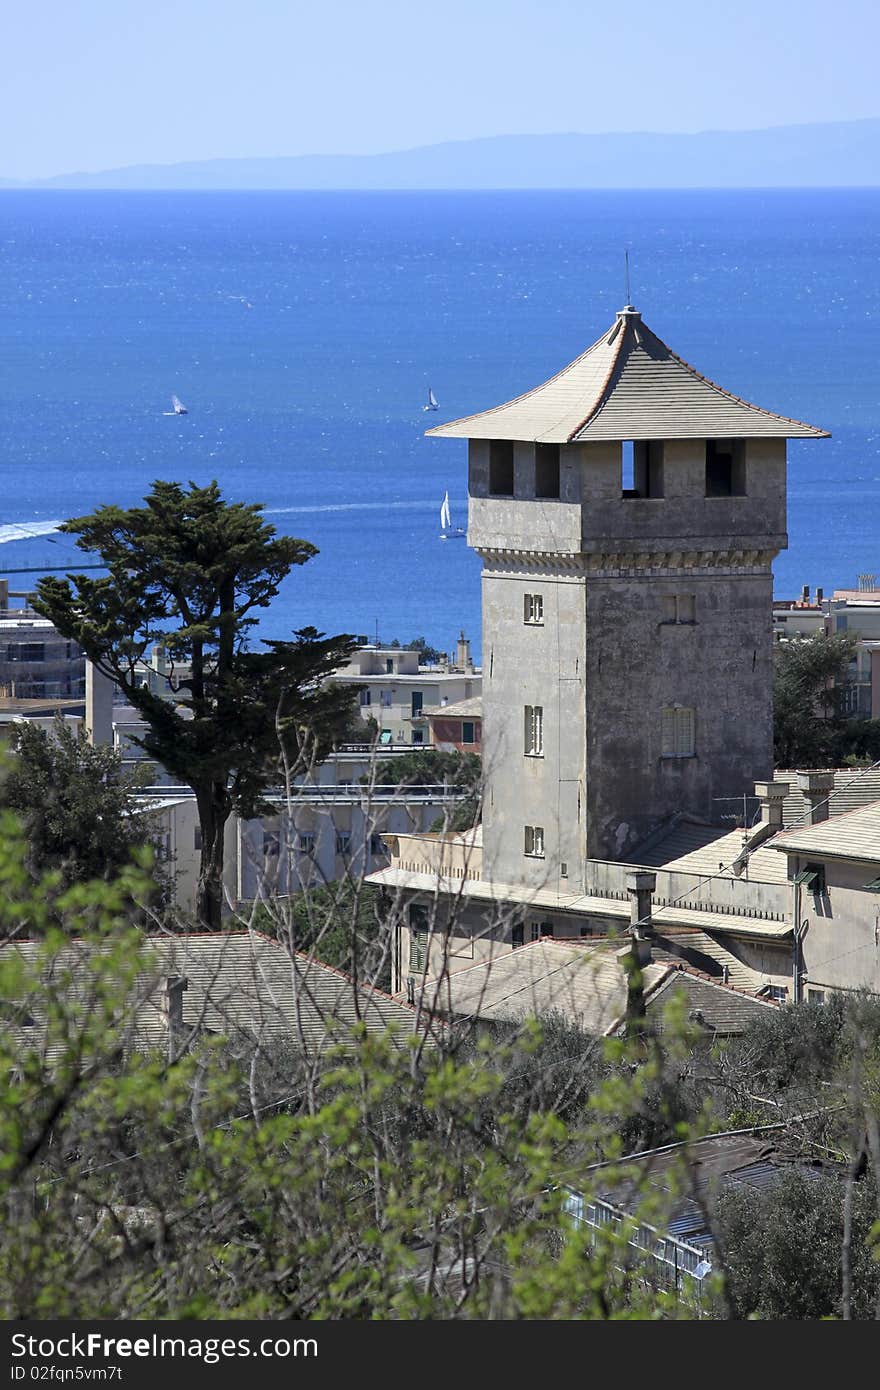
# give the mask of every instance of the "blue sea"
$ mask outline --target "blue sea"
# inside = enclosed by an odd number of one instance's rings
[[[630,249],[633,299],[648,323],[682,357],[739,396],[832,430],[832,440],[790,443],[789,550],[776,561],[776,594],[795,597],[802,585],[847,586],[880,563],[880,190],[791,192],[218,193],[0,192],[0,572],[22,589],[45,567],[82,563],[69,538],[53,534],[57,522],[107,503],[136,505],[156,478],[218,482],[229,499],[259,502],[278,531],[308,538],[321,553],[291,575],[261,622],[258,636],[283,637],[302,625],[404,640],[420,635],[447,649],[463,628],[479,652],[479,562],[462,541],[439,540],[439,506],[448,489],[455,524],[466,521],[466,445],[422,437],[425,427],[505,400],[551,375],[600,335],[624,300],[623,249]],[[186,416],[167,415],[173,392],[190,408]],[[437,415],[422,412],[429,385],[441,403]]]

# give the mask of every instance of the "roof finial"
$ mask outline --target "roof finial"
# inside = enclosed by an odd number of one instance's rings
[[[625,306],[628,308],[632,307],[631,300],[629,257],[628,249],[625,248],[624,254],[625,256]]]

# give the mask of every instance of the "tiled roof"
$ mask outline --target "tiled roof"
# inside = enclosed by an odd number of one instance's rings
[[[444,706],[432,707],[423,711],[424,715],[430,719],[438,719],[448,717],[461,717],[467,719],[482,718],[482,700],[481,696],[475,696]]]
[[[714,827],[682,822],[670,830],[668,835],[652,843],[649,850],[635,852],[632,861],[642,866],[736,879],[731,865],[741,853],[743,845],[743,830],[727,831]],[[786,879],[785,864],[768,847],[773,842],[768,840],[748,856],[748,881],[784,883]]]
[[[874,863],[880,862],[880,799],[871,804],[836,815],[832,814],[827,820],[815,825],[803,825],[783,832],[771,842],[773,849],[784,852],[800,852],[859,860]],[[785,863],[785,859],[780,855],[780,862]]]
[[[403,1045],[418,1023],[410,1006],[366,985],[357,985],[344,973],[300,953],[290,954],[284,945],[261,934],[246,932],[147,937],[144,947],[156,957],[155,968],[140,975],[125,1008],[130,1045],[141,1048],[164,1047],[168,1034],[161,1001],[168,975],[184,976],[182,1039],[203,1030],[239,1039],[284,1038],[315,1056],[337,1044],[351,1043],[352,1028],[360,1022],[369,1033],[384,1033],[389,1026]],[[87,1005],[94,991],[96,978],[91,948],[74,941],[53,958],[51,975],[43,978],[48,989],[53,979],[66,990],[73,1004]],[[46,1019],[45,1002],[37,994],[26,1002],[34,1024],[22,1030],[23,1040],[34,1041]],[[15,942],[2,947],[3,952],[17,952],[28,964],[38,960],[39,942]],[[47,1048],[47,1060],[51,1061],[60,1048]]]
[[[439,981],[426,980],[421,993],[422,1006],[432,1012],[497,1020],[514,1020],[558,1011],[587,1031],[600,1035],[613,1030],[621,1022],[626,1006],[626,978],[613,947],[590,948],[544,938],[463,969],[445,974]],[[671,972],[668,965],[652,963],[643,968],[644,989],[647,995]]]
[[[714,962],[721,972],[726,971],[727,979],[733,985],[748,992],[756,991],[771,981],[771,976],[746,964],[727,947],[706,931],[683,929],[673,929],[666,927],[656,939],[658,947],[670,950],[674,956],[684,951],[705,958],[708,963]]]
[[[718,1036],[740,1034],[752,1021],[779,1007],[775,1003],[757,998],[739,986],[717,982],[684,966],[680,969],[672,972],[653,993],[647,1013],[660,1015],[672,996],[677,992],[684,994],[689,1015],[698,1014],[700,1022]],[[662,1031],[662,1020],[655,1025]]]
[[[509,1021],[557,1011],[588,1032],[600,1035],[615,1031],[622,1024],[626,1006],[626,978],[617,954],[621,944],[579,943],[544,938],[425,983],[420,994],[422,1007],[441,1014]],[[689,1012],[697,1011],[706,1027],[722,1036],[740,1033],[756,1017],[775,1007],[733,986],[715,981],[679,962],[654,960],[642,969],[648,1016],[655,1015],[662,1029],[661,1013],[675,989],[685,992]]]
[[[880,800],[880,769],[860,769],[846,768],[834,770],[834,790],[829,795],[828,806],[829,816],[833,817]],[[809,822],[809,803],[798,788],[796,771],[780,771],[774,773],[774,780],[789,782],[790,791],[783,804],[783,821],[786,828]]]
[[[547,381],[512,400],[485,411],[427,430],[428,435],[482,439],[501,439],[558,443],[588,440],[666,439],[736,437],[828,437],[825,430],[758,408],[725,391],[679,358],[642,322],[640,314],[629,306],[618,314],[614,325],[580,356]]]

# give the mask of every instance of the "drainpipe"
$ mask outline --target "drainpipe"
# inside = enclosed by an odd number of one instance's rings
[[[802,886],[800,882],[793,882],[793,926],[794,930],[793,953],[793,1001],[797,1003],[802,1002],[803,992],[803,954],[802,943],[807,931],[808,925],[808,919],[801,920]],[[799,877],[796,872],[795,878]]]

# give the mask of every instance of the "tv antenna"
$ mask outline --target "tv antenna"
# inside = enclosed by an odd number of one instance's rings
[[[625,293],[626,297],[625,302],[628,308],[631,304],[630,270],[629,261],[629,253],[627,248],[624,252],[625,260]]]

